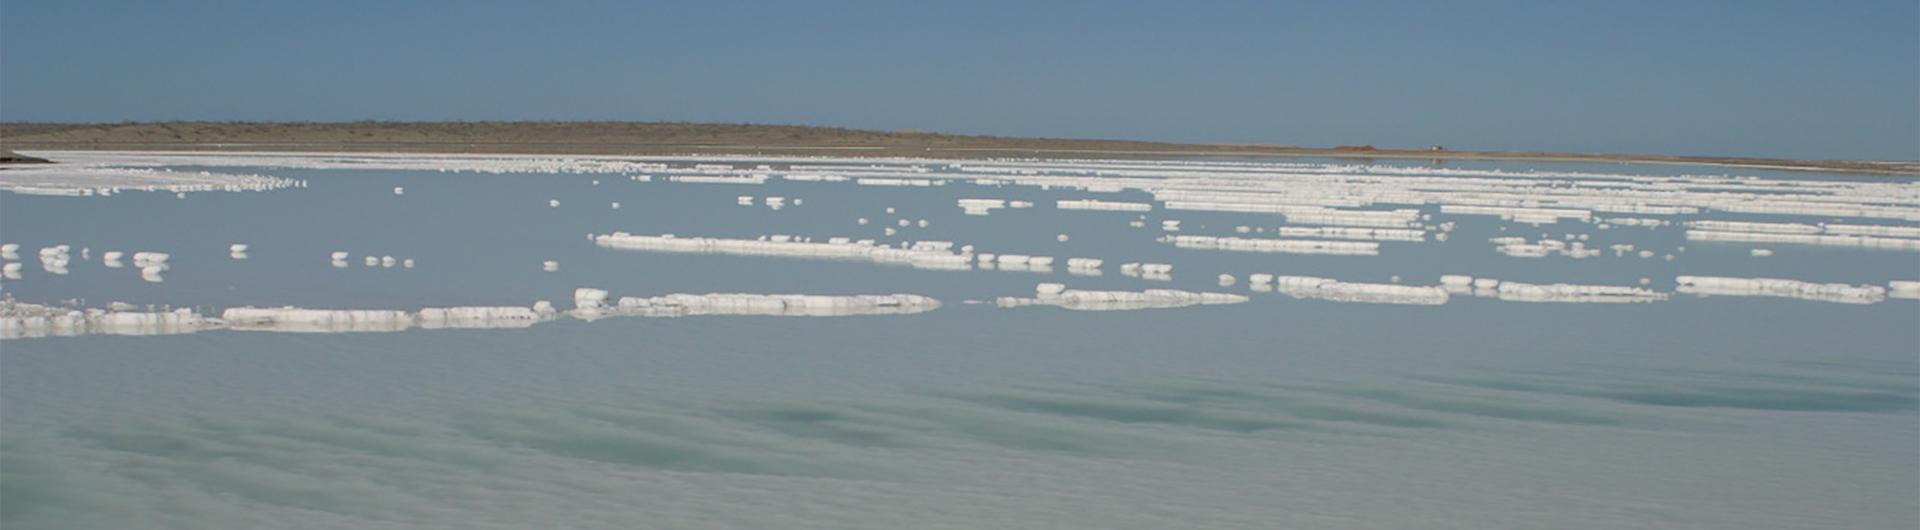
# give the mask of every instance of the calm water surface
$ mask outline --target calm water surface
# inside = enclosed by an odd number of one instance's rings
[[[1532,282],[1632,285],[1643,276],[1668,291],[1675,275],[1775,276],[1833,283],[1920,278],[1916,253],[1774,246],[1778,255],[1748,257],[1750,245],[1687,243],[1678,229],[1541,227],[1464,217],[1449,243],[1386,243],[1377,258],[1177,250],[1153,240],[1164,217],[1184,220],[1185,233],[1228,235],[1239,224],[1275,227],[1278,217],[1257,214],[1153,211],[1145,229],[1127,227],[1137,214],[1053,210],[1052,200],[1146,196],[967,185],[910,189],[786,182],[752,186],[633,182],[614,176],[247,169],[309,180],[310,188],[275,193],[125,194],[106,199],[0,195],[0,240],[91,248],[96,259],[48,275],[29,259],[27,278],[3,288],[21,301],[415,309],[552,300],[565,307],[578,286],[632,296],[703,292],[910,293],[941,299],[936,312],[879,318],[690,317],[562,320],[520,330],[418,330],[368,334],[207,333],[164,337],[95,336],[0,341],[0,520],[6,528],[1910,528],[1920,522],[1920,304],[1900,299],[1869,305],[1677,295],[1670,302],[1625,305],[1523,304],[1467,297],[1434,308],[1333,303],[1257,293],[1249,304],[1126,313],[1000,308],[963,302],[1026,295],[1046,280],[1078,288],[1246,291],[1213,278],[1251,271],[1431,285],[1445,272]],[[622,252],[593,246],[588,232],[676,233],[687,236],[750,237],[775,233],[889,240],[955,240],[986,251],[1107,258],[1101,278],[1005,271],[939,272],[852,262]],[[1590,248],[1630,241],[1675,259],[1514,259],[1494,252],[1487,237],[1591,233]],[[164,283],[143,283],[132,269],[104,269],[96,258],[105,249],[166,251],[174,255]],[[1150,282],[1114,273],[1122,260],[1175,263],[1175,281]],[[1027,199],[1042,205],[962,216],[955,198]],[[735,195],[801,198],[790,208],[735,206]],[[414,269],[362,267],[360,255],[418,260]],[[883,239],[897,218],[930,221]],[[352,268],[331,268],[325,255],[353,252]],[[237,241],[253,247],[244,262],[225,255]]]

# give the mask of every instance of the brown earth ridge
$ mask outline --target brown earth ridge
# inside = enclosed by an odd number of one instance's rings
[[[1251,144],[1189,144],[1123,140],[1034,138],[962,135],[912,131],[882,131],[787,125],[644,122],[304,122],[0,123],[0,149],[25,150],[287,151],[619,155],[730,154],[840,156],[902,156],[955,159],[1016,158],[1326,157],[1353,160],[1382,159],[1470,160],[1688,164],[1893,175],[1920,175],[1920,161],[1803,160],[1760,158],[1660,155],[1456,150],[1440,148],[1379,148],[1369,145],[1322,148]]]

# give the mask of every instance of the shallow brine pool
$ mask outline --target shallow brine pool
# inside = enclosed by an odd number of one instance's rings
[[[7,528],[1051,527],[1440,528],[1888,528],[1920,519],[1920,302],[1920,184],[1916,180],[1704,167],[1463,163],[1367,165],[1287,160],[1084,161],[50,152],[58,167],[0,171],[0,233],[8,251],[0,348],[0,519]]]

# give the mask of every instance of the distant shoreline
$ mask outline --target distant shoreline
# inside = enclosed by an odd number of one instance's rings
[[[907,131],[894,132],[779,125],[612,122],[367,122],[309,123],[161,122],[108,124],[0,123],[0,149],[28,150],[283,151],[612,155],[730,154],[783,155],[856,154],[862,156],[970,159],[995,158],[1090,158],[1261,157],[1333,158],[1348,160],[1388,159],[1672,164],[1887,175],[1920,176],[1920,162],[1772,159],[1768,158],[1387,148],[1349,146],[1332,148],[1231,144],[1186,144],[1138,141],[971,136]]]

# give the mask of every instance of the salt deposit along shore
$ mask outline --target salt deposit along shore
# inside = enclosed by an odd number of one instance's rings
[[[219,330],[297,333],[344,333],[397,332],[412,329],[500,329],[523,328],[562,317],[589,321],[610,317],[753,316],[798,316],[815,317],[919,314],[939,308],[939,300],[915,294],[849,295],[758,294],[738,293],[674,294],[651,297],[623,297],[608,305],[605,290],[582,288],[575,292],[576,309],[562,313],[545,300],[526,306],[425,307],[416,311],[373,309],[323,309],[292,307],[236,307],[224,309],[218,317],[205,316],[187,308],[142,311],[119,303],[117,308],[74,308],[22,303],[0,298],[0,339],[92,335],[170,335]]]

